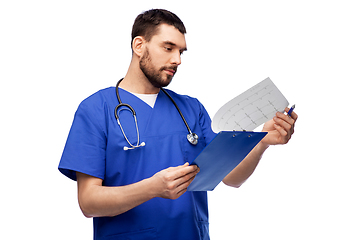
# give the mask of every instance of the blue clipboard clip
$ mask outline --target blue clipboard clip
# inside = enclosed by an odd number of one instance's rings
[[[190,164],[195,164],[200,167],[200,171],[196,176],[192,183],[188,187],[187,191],[212,191],[223,179],[229,173],[245,158],[256,145],[266,136],[267,132],[258,132],[236,131],[222,131],[216,136]]]

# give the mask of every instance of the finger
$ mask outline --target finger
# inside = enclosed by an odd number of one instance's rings
[[[185,164],[174,167],[169,167],[169,169],[173,169],[174,170],[179,169],[190,165],[189,164],[187,161]]]
[[[284,120],[283,114],[280,113],[276,115],[278,116],[273,118],[275,119],[273,119],[275,123],[276,124],[281,127],[287,132],[290,132],[293,127],[294,121],[294,120],[286,116]]]
[[[275,128],[279,133],[281,137],[281,143],[285,144],[286,143],[290,140],[291,137],[294,132],[294,121],[292,125],[287,122],[282,120],[283,119],[277,118],[276,118],[274,126]]]
[[[294,119],[295,122],[298,118],[298,115],[293,111],[291,114],[291,118]]]
[[[189,164],[187,161],[184,165],[180,165],[175,167],[170,167],[165,170],[167,170],[171,172],[174,172],[184,168],[190,165]]]
[[[276,115],[277,118],[279,118],[288,123],[291,125],[293,125],[295,122],[295,120],[287,115],[283,114],[285,113],[277,112]]]
[[[293,110],[292,113],[289,115],[286,116],[293,118],[291,119],[295,119],[293,120],[296,121],[298,117],[298,116]],[[288,113],[290,109],[287,107],[286,109],[285,107],[285,112]]]
[[[177,187],[177,192],[178,190],[177,194],[183,195],[182,194],[187,191],[187,189],[193,180],[195,179],[196,175],[196,174],[190,178],[186,181],[182,183]]]
[[[278,131],[282,138],[283,137],[284,137],[288,135],[288,133],[283,127],[278,124],[275,123],[274,126],[277,131]]]
[[[175,180],[174,181],[175,186],[177,187],[182,186],[182,185],[187,183],[190,184],[192,180],[192,178],[193,180],[199,171],[197,170],[190,172]]]
[[[175,176],[174,180],[180,179],[190,174],[194,174],[196,175],[199,171],[200,170],[197,165],[191,165],[176,172],[176,178]]]
[[[176,180],[183,177],[184,176],[190,173],[196,173],[200,170],[199,169],[197,165],[184,166],[186,165],[182,165],[177,167],[171,168],[169,168],[169,169],[171,176],[169,179]]]
[[[288,143],[291,138],[292,134],[290,134],[284,129],[280,126],[276,124],[274,124],[275,128],[278,132],[280,136],[277,138],[275,146],[277,144],[284,144]]]

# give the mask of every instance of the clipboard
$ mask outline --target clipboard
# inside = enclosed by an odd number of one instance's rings
[[[222,181],[224,177],[232,171],[250,152],[265,136],[268,132],[258,132],[236,131],[222,131],[209,143],[190,165],[196,164],[200,168],[200,172],[196,176],[193,181],[188,187],[187,191],[211,191]]]

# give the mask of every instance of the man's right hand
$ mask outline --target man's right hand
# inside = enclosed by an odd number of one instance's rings
[[[170,199],[176,199],[180,197],[184,193],[185,193],[188,187],[195,177],[200,170],[197,165],[189,165],[189,163],[184,163],[186,164],[176,167],[170,167],[161,171],[157,173],[152,177],[150,178],[153,182],[152,187],[156,193],[155,195],[159,197]]]

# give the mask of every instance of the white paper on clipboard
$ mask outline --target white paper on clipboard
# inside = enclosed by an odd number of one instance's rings
[[[266,79],[257,84],[233,99],[220,108],[213,118],[212,125],[213,132],[228,131],[251,131],[262,124],[271,119],[275,116],[276,112],[284,112],[284,109],[290,104],[287,100],[271,80],[270,78],[266,78]]]

